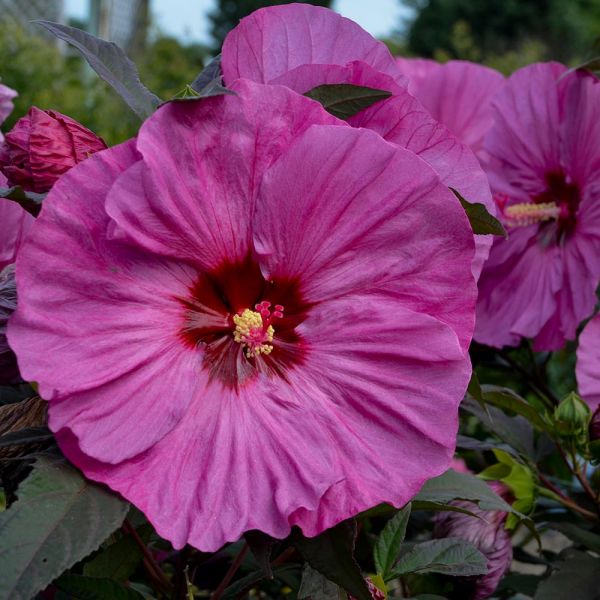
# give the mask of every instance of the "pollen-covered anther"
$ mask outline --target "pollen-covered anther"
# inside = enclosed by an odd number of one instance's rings
[[[509,226],[516,227],[522,227],[554,219],[558,219],[561,215],[561,209],[555,202],[548,202],[546,203],[522,203],[506,206],[503,211],[505,217]]]
[[[273,313],[270,309],[272,303],[264,301],[255,305],[255,310],[246,309],[239,314],[233,315],[233,320],[235,327],[234,334],[233,332],[235,342],[240,343],[245,349],[245,355],[249,358],[256,358],[262,354],[267,355],[271,353],[273,349],[272,341],[275,331],[271,323],[274,319],[283,317],[283,313],[284,307],[280,305],[275,305]]]

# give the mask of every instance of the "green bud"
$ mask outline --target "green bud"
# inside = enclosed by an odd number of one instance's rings
[[[591,412],[588,406],[575,392],[570,392],[560,403],[556,408],[554,412],[554,418],[557,431],[560,435],[569,436],[580,434],[587,430],[591,415]]]

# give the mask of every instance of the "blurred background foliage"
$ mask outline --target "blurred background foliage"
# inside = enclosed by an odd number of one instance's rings
[[[600,52],[597,42],[600,32],[600,0],[487,0],[481,3],[470,0],[397,0],[409,15],[399,24],[390,23],[391,34],[385,41],[394,54],[430,57],[440,61],[463,59],[481,62],[508,74],[523,65],[540,60],[556,59],[571,65],[581,62]],[[140,124],[108,87],[92,73],[79,56],[63,45],[53,43],[38,33],[36,27],[26,25],[0,14],[0,74],[3,82],[19,92],[14,113],[6,124],[8,128],[33,105],[43,108],[52,108],[75,118],[100,135],[111,145],[133,136]],[[213,40],[210,45],[188,44],[160,32],[160,23],[144,22],[143,40],[137,39],[127,49],[139,68],[142,81],[161,98],[169,99],[191,82],[209,58],[216,53],[226,33],[244,16],[261,7],[285,2],[273,0],[218,0],[209,15]],[[324,6],[336,5],[330,0],[313,0],[313,4]],[[88,22],[72,22],[77,27],[88,28]]]

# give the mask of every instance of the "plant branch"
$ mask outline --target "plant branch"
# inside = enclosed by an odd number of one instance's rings
[[[241,565],[249,549],[248,543],[245,543],[237,555],[234,561],[226,573],[223,579],[211,597],[211,600],[219,600],[222,596],[225,590],[229,585],[234,576]]]

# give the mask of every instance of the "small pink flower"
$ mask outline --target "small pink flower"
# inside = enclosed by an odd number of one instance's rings
[[[592,412],[600,408],[600,315],[596,315],[587,324],[579,337],[579,345],[577,351],[577,359],[576,374],[579,392],[581,396],[591,408]],[[600,418],[598,425],[600,428]]]
[[[499,511],[484,511],[480,509],[472,502],[454,501],[453,505],[470,511],[480,518],[456,512],[447,512],[439,513],[435,518],[434,537],[441,538],[451,537],[463,539],[473,544],[487,559],[488,572],[484,575],[460,578],[455,578],[461,590],[461,597],[465,600],[482,600],[491,596],[496,589],[500,581],[511,565],[513,553],[511,538],[505,527],[506,513]],[[496,482],[488,483],[496,493],[506,498],[509,492],[503,484]],[[463,461],[455,461],[453,468],[460,472],[470,472]]]
[[[237,94],[163,106],[143,124],[137,139],[95,155],[67,173],[53,188],[17,260],[19,304],[7,331],[25,380],[38,381],[40,393],[49,403],[49,423],[66,455],[91,478],[106,483],[144,511],[159,533],[179,548],[187,542],[210,552],[254,528],[284,538],[295,524],[309,537],[381,501],[403,506],[428,479],[444,471],[451,461],[457,427],[457,410],[470,377],[470,363],[460,344],[472,326],[476,290],[470,267],[474,242],[465,214],[430,167],[411,152],[388,143],[372,132],[339,123],[316,103],[281,86],[266,86],[242,80],[232,85]]]
[[[600,84],[596,78],[581,72],[566,74],[566,67],[555,62],[527,66],[511,76],[495,99],[495,124],[486,137],[486,150],[490,156],[485,166],[509,234],[508,240],[496,239],[480,280],[476,335],[478,341],[496,347],[518,345],[522,338],[533,338],[536,350],[560,349],[566,340],[574,339],[578,325],[593,312],[596,301],[596,289],[600,280],[600,153],[600,121],[597,116],[600,103]]]
[[[33,217],[24,210],[17,203],[0,197],[0,270],[15,261],[17,253],[33,221]],[[8,185],[5,176],[0,171],[0,188],[4,188]]]
[[[407,81],[385,45],[375,39],[355,23],[326,8],[302,4],[289,4],[260,9],[244,19],[228,35],[224,42],[222,54],[222,68],[225,82],[230,83],[241,77],[268,84],[284,85],[302,94],[320,85],[346,83],[389,91],[393,96],[367,108],[348,120],[351,126],[372,129],[387,141],[409,149],[429,163],[447,186],[457,189],[467,200],[484,203],[493,214],[495,209],[486,176],[471,150],[434,118],[406,89]],[[492,244],[492,236],[479,236],[475,237],[476,251],[473,262],[473,273],[478,276]]]
[[[409,78],[408,90],[417,98],[436,120],[442,123],[462,142],[467,145],[479,156],[483,155],[484,137],[493,124],[492,98],[501,87],[504,79],[500,73],[488,67],[466,61],[451,61],[441,64],[431,60],[396,58],[400,71]]]
[[[73,119],[54,111],[43,111],[33,106],[26,116],[20,119],[6,136],[5,144],[0,154],[0,169],[8,179],[9,185],[19,185],[26,190],[40,193],[47,192],[61,175],[93,153],[106,148],[104,141]]]

